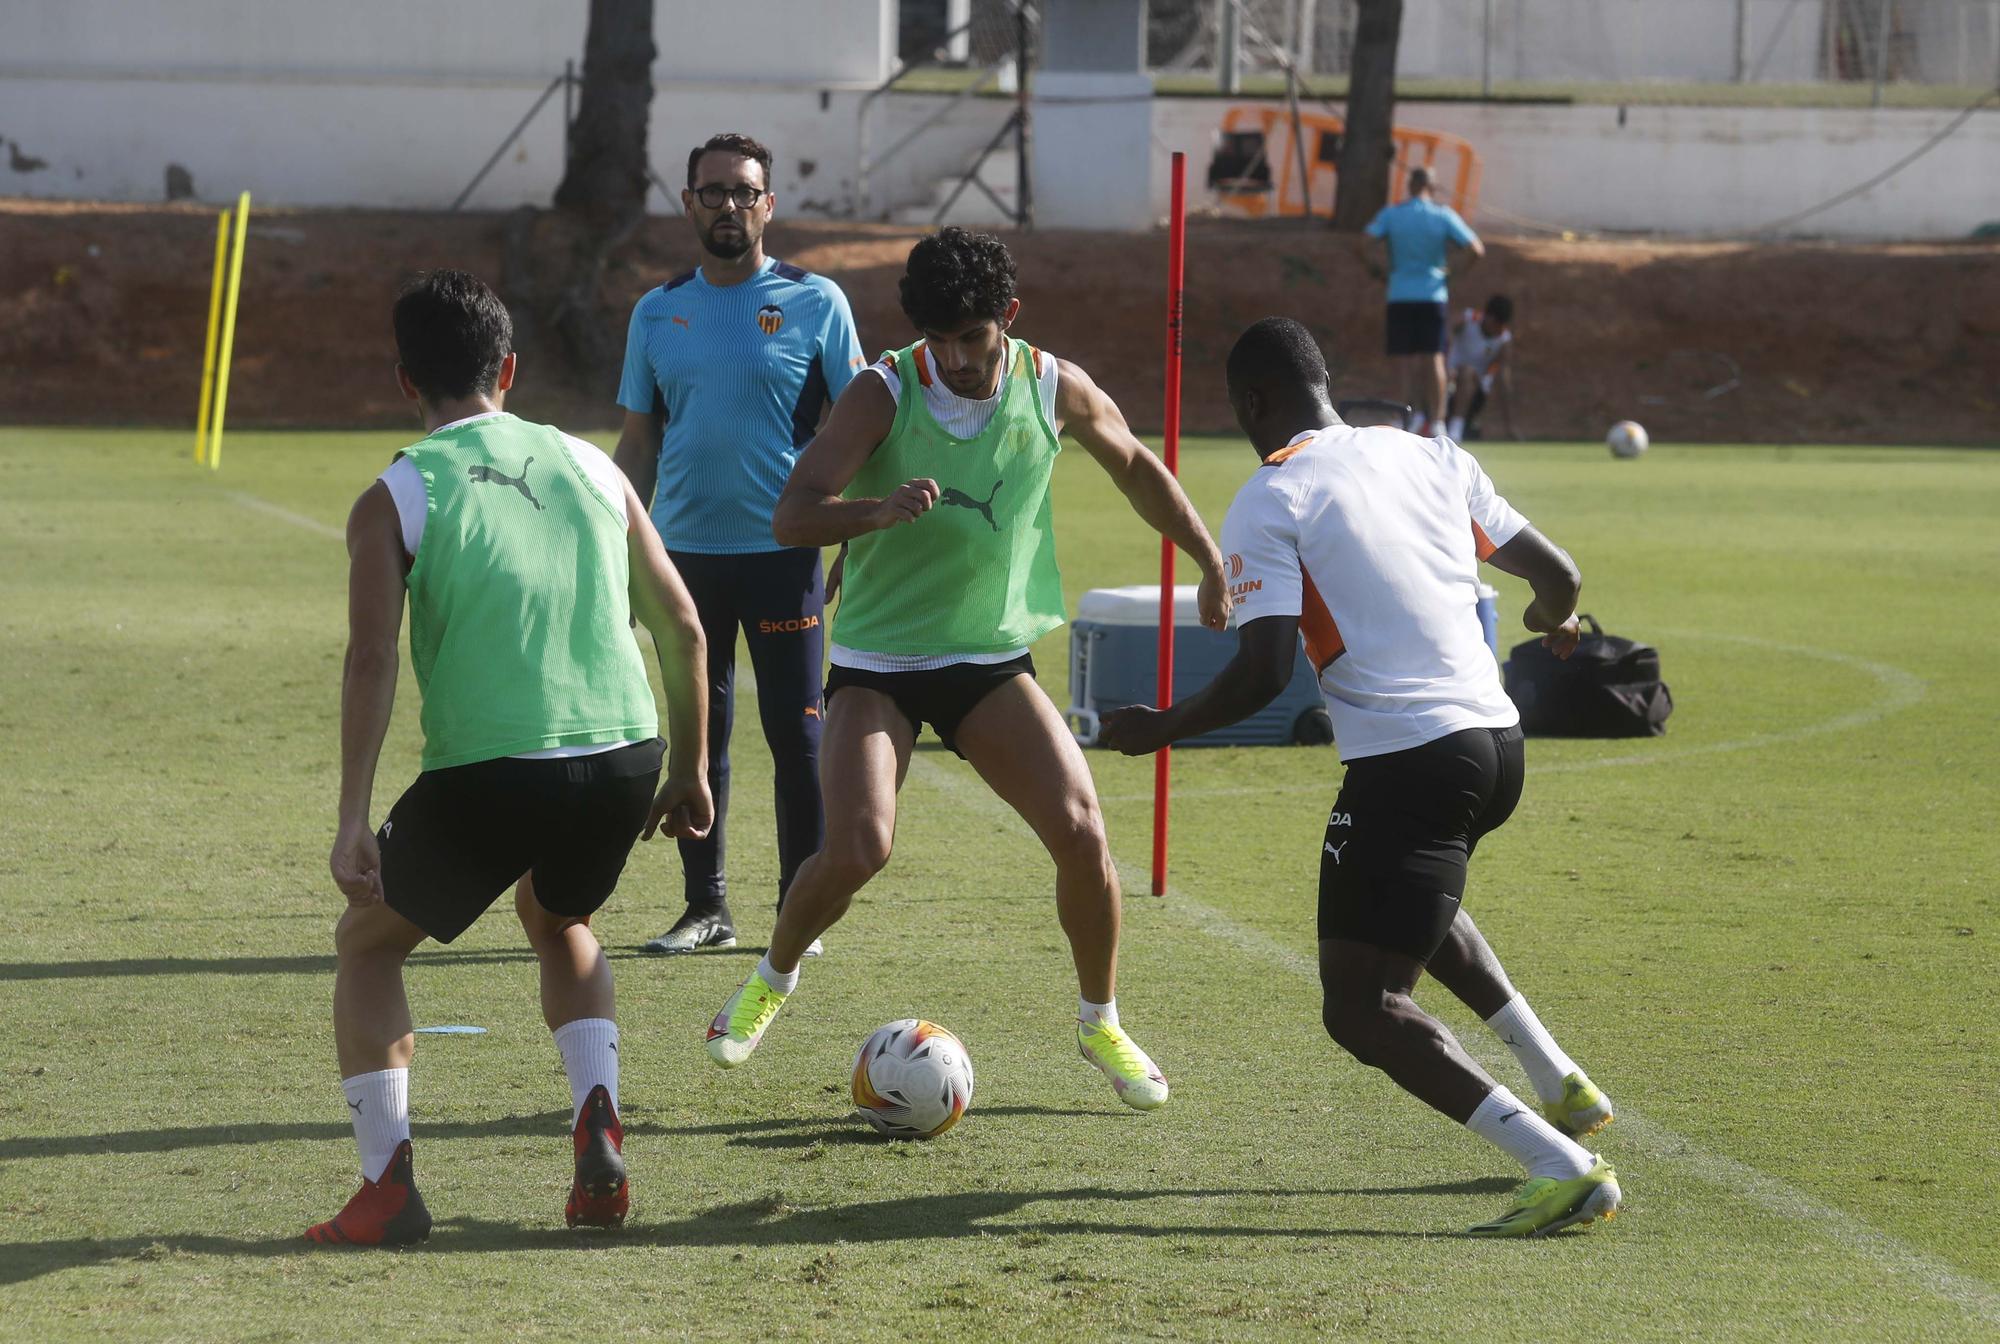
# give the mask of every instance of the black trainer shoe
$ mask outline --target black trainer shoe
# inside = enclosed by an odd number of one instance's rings
[[[736,932],[727,905],[703,908],[689,907],[671,929],[642,946],[642,952],[659,955],[691,953],[703,948],[731,948],[737,944]]]

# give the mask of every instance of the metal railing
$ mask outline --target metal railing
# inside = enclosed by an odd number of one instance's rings
[[[1405,0],[1397,62],[1400,97],[1570,97],[1604,101],[1692,101],[1950,105],[2000,82],[2000,0]],[[1269,49],[1273,43],[1286,49],[1302,74],[1343,81],[1350,68],[1358,0],[1150,0],[1148,62],[1165,92],[1278,92],[1287,67]]]

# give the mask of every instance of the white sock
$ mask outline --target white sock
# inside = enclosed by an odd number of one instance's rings
[[[1119,1017],[1114,996],[1111,1000],[1101,1004],[1094,1003],[1080,996],[1078,1014],[1079,1021],[1084,1024],[1101,1024],[1115,1027],[1119,1026]]]
[[[1561,1099],[1564,1079],[1568,1074],[1581,1072],[1575,1063],[1557,1044],[1522,996],[1517,994],[1485,1022],[1512,1052],[1529,1077],[1539,1099],[1545,1102]]]
[[[1595,1163],[1592,1155],[1548,1124],[1544,1118],[1522,1105],[1509,1090],[1497,1087],[1485,1097],[1465,1124],[1469,1130],[1511,1155],[1525,1167],[1530,1177],[1546,1176],[1567,1181],[1586,1174]]]
[[[795,968],[790,973],[779,973],[774,970],[767,953],[757,967],[757,973],[771,989],[780,994],[788,995],[795,991],[799,978],[799,969]]]
[[[606,1087],[614,1112],[618,1105],[618,1082],[619,1070],[618,1031],[614,1021],[603,1018],[575,1019],[555,1029],[553,1035],[571,1086],[573,1103],[572,1121],[574,1125],[589,1094],[599,1085]]]
[[[1451,417],[1447,423],[1447,432],[1449,437],[1455,441],[1462,439],[1464,431],[1464,417]]]
[[[380,1180],[400,1144],[411,1137],[408,1109],[408,1068],[395,1068],[344,1078],[341,1083],[356,1137],[364,1181]]]

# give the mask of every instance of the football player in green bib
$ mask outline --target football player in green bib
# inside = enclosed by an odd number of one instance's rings
[[[589,926],[641,835],[701,836],[714,819],[706,772],[705,642],[697,613],[640,501],[611,459],[591,444],[502,410],[517,367],[506,306],[468,273],[433,270],[406,287],[394,308],[398,379],[429,431],[362,493],[348,519],[350,637],[342,679],[339,826],[329,865],[348,902],[335,928],[334,1027],[343,1092],[361,1156],[362,1187],[340,1213],[305,1233],[320,1245],[402,1245],[425,1239],[432,1221],[415,1185],[407,1088],[415,1038],[401,973],[408,954],[427,938],[449,945],[517,881],[516,910],[540,963],[541,1004],[571,1084],[574,1178],[564,1217],[570,1226],[622,1224],[629,1198],[617,1105],[619,1057],[611,969]],[[399,673],[398,635],[406,605],[424,741],[421,773],[374,830],[370,803]],[[631,626],[636,617],[659,649],[671,740],[661,743],[655,698]]]
[[[1052,521],[1051,474],[1065,431],[1111,476],[1141,518],[1195,559],[1201,571],[1199,611],[1206,627],[1224,629],[1230,604],[1218,549],[1174,477],[1132,434],[1117,407],[1082,370],[1008,335],[1019,310],[1013,259],[995,237],[948,228],[913,247],[900,288],[901,305],[921,338],[855,378],[797,464],[773,514],[776,539],[788,546],[847,545],[843,593],[832,630],[821,767],[826,840],[795,877],[763,961],[716,1016],[708,1032],[708,1052],[724,1068],[744,1063],[797,983],[800,958],[890,859],[899,789],[924,722],[1030,825],[1055,862],[1057,908],[1080,982],[1076,1044],[1128,1106],[1147,1111],[1165,1103],[1169,1086],[1158,1067],[1121,1027],[1114,995],[1121,895],[1091,774],[1059,711],[1035,681],[1029,646],[1065,621]]]

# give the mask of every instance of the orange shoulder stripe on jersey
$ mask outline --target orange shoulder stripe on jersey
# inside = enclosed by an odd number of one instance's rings
[[[928,388],[932,386],[932,380],[924,356],[928,342],[919,342],[913,352],[916,370],[921,386]]]
[[[1274,466],[1282,463],[1298,453],[1310,440],[1305,438],[1292,443],[1263,459],[1261,466]]]
[[[897,352],[889,351],[884,354],[881,361],[892,371],[897,371]]]
[[[1036,347],[1028,346],[1027,350],[1032,360],[1032,366],[1036,377],[1040,378],[1043,374],[1042,352]]]
[[[1471,525],[1474,538],[1476,556],[1481,562],[1489,559],[1497,549],[1484,529],[1474,520]]]
[[[1299,624],[1309,658],[1316,672],[1321,672],[1345,652],[1344,642],[1336,624],[1308,573],[1302,570],[1302,608]]]

